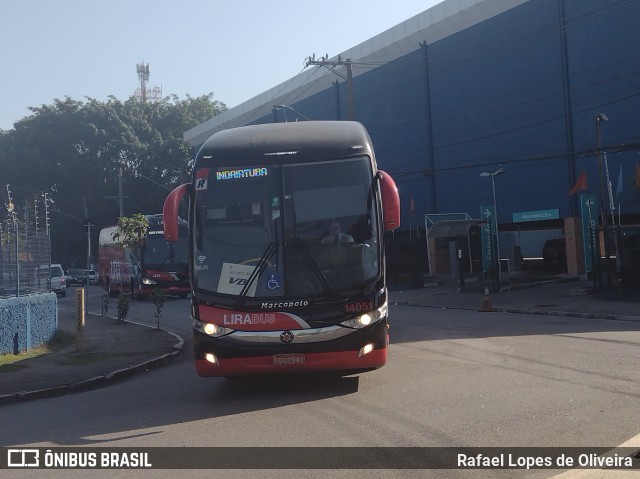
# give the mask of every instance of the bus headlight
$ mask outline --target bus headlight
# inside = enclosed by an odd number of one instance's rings
[[[205,355],[205,360],[213,364],[218,366],[220,365],[219,362],[218,358],[213,354],[211,353],[209,353]]]
[[[368,354],[374,350],[374,344],[368,344],[364,346],[359,350],[358,358],[359,358],[367,354]]]
[[[225,328],[212,323],[208,323],[193,319],[192,324],[194,329],[207,335],[213,337],[220,337],[231,333],[235,330],[229,328]]]
[[[347,327],[355,329],[360,329],[370,325],[386,317],[388,310],[388,304],[386,301],[381,307],[377,309],[363,314],[355,318],[342,322],[341,325]]]
[[[143,277],[142,282],[143,284],[148,285],[152,285],[156,284],[156,281],[150,280],[152,279],[144,278]]]

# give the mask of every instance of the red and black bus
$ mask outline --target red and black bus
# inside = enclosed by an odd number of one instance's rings
[[[393,179],[377,167],[371,140],[360,122],[314,121],[241,127],[217,132],[204,143],[196,154],[192,182],[176,188],[166,199],[163,210],[165,239],[172,242],[183,240],[178,221],[178,207],[183,197],[189,197],[189,257],[196,371],[202,376],[233,376],[283,372],[338,371],[358,372],[379,368],[386,363],[388,340],[388,309],[383,240],[383,231],[399,227],[399,196]]]
[[[177,225],[180,234],[180,240],[173,242],[166,241],[163,235],[162,214],[146,215],[149,226],[146,236],[136,247],[119,247],[112,235],[118,231],[118,226],[111,226],[102,229],[99,236],[99,257],[98,276],[110,296],[123,292],[129,293],[135,298],[148,297],[155,288],[159,288],[165,295],[176,295],[186,298],[190,290],[188,257],[187,222],[181,219]]]

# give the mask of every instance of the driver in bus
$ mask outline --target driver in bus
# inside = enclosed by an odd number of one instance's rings
[[[324,237],[321,241],[323,243],[353,243],[354,239],[351,235],[342,232],[342,227],[338,221],[333,221],[329,226],[329,230],[328,235]]]

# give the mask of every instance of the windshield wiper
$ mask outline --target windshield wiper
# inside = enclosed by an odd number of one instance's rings
[[[320,268],[315,260],[309,251],[306,245],[302,239],[298,237],[294,238],[294,242],[301,250],[305,258],[311,266],[312,270],[320,282],[324,290],[330,297],[335,298],[336,294],[329,282],[326,276]]]
[[[251,274],[247,282],[242,289],[236,302],[236,308],[241,307],[251,286],[264,270],[268,262],[277,250],[278,248],[278,243],[274,241],[268,245],[259,260],[255,268]]]

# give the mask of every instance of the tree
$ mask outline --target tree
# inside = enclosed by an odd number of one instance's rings
[[[117,247],[124,248],[134,248],[146,237],[149,227],[148,221],[145,215],[140,213],[136,213],[129,217],[120,217],[118,220],[118,224],[117,231],[112,235]]]
[[[81,226],[82,218],[91,217],[98,225],[91,240],[97,243],[97,234],[102,227],[115,224],[119,214],[119,202],[112,200],[118,193],[119,171],[123,170],[124,215],[142,211],[149,214],[159,213],[168,190],[188,180],[192,164],[191,148],[182,138],[185,131],[225,111],[227,105],[214,99],[212,93],[198,97],[187,97],[184,101],[173,95],[156,102],[142,102],[134,97],[121,101],[113,97],[104,102],[89,98],[82,102],[66,97],[51,104],[30,108],[32,114],[15,123],[14,129],[0,132],[0,169],[5,183],[11,184],[17,205],[20,209],[25,201],[46,192],[53,201],[50,210],[53,260],[66,264],[83,263],[86,239]]]
[[[165,303],[165,297],[163,293],[159,287],[155,287],[151,294],[151,299],[156,309],[154,315],[157,319],[156,329],[160,329],[160,322],[162,311],[164,307]]]
[[[117,310],[118,312],[117,319],[116,323],[121,323],[125,321],[129,311],[130,303],[129,296],[121,292],[118,298]]]
[[[144,239],[148,232],[149,224],[145,215],[137,213],[129,217],[120,217],[118,221],[118,228],[112,235],[116,248],[134,248]],[[130,304],[130,296],[124,293],[124,289],[121,284],[118,300],[118,317],[117,322],[120,323],[125,320],[129,310]]]

